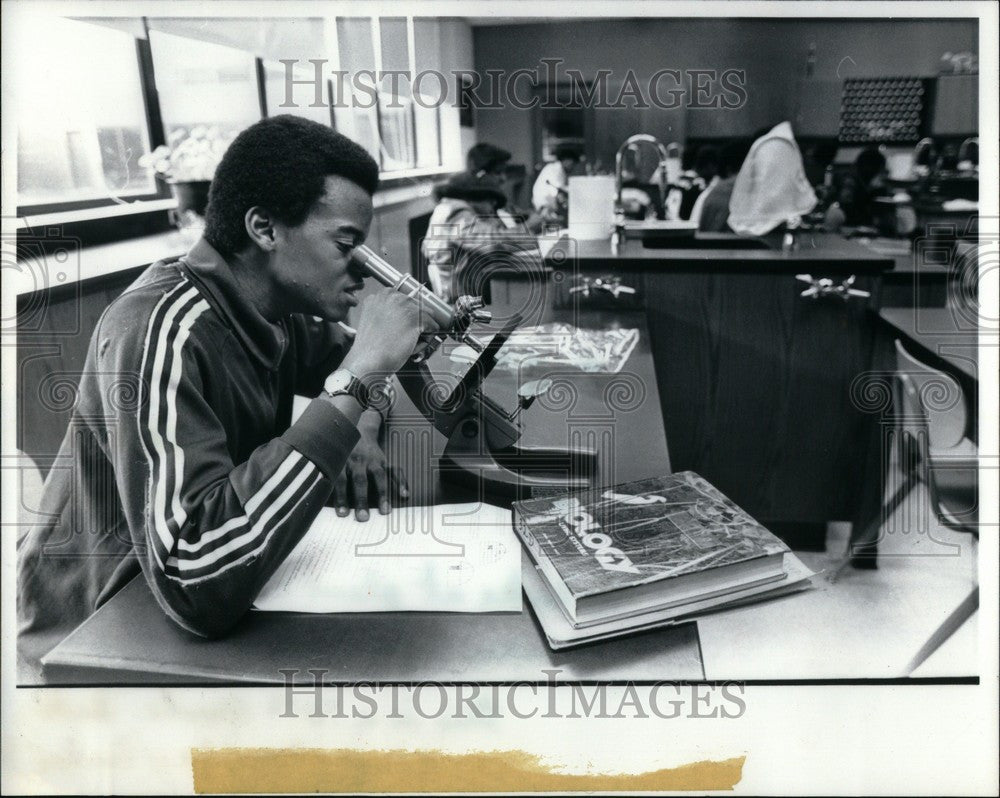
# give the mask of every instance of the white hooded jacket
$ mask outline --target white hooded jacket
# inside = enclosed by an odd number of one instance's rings
[[[729,206],[729,226],[739,234],[764,235],[790,219],[809,213],[816,206],[817,198],[805,174],[802,157],[788,122],[783,122],[753,143],[735,182]]]

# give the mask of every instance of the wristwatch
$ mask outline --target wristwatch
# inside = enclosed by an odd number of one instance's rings
[[[368,409],[370,405],[370,392],[368,387],[355,375],[351,371],[341,368],[332,373],[325,382],[324,389],[329,396],[347,395],[353,397],[361,406],[363,410]]]

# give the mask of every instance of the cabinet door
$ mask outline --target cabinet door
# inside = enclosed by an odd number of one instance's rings
[[[811,522],[852,518],[870,419],[852,406],[850,386],[855,377],[869,367],[873,325],[864,300],[829,298],[814,300],[799,297],[804,284],[786,274],[648,274],[646,304],[667,437],[675,470],[695,470],[761,520]],[[861,279],[857,286],[871,288],[871,281]]]

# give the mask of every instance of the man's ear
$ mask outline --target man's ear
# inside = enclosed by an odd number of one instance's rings
[[[247,210],[244,218],[246,231],[250,240],[264,252],[272,252],[275,245],[275,233],[273,219],[267,210],[260,206],[254,206]]]

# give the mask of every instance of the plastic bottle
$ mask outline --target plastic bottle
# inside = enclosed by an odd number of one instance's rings
[[[823,225],[824,229],[829,232],[836,232],[840,230],[846,221],[846,216],[839,203],[835,201],[830,206],[826,212]]]

